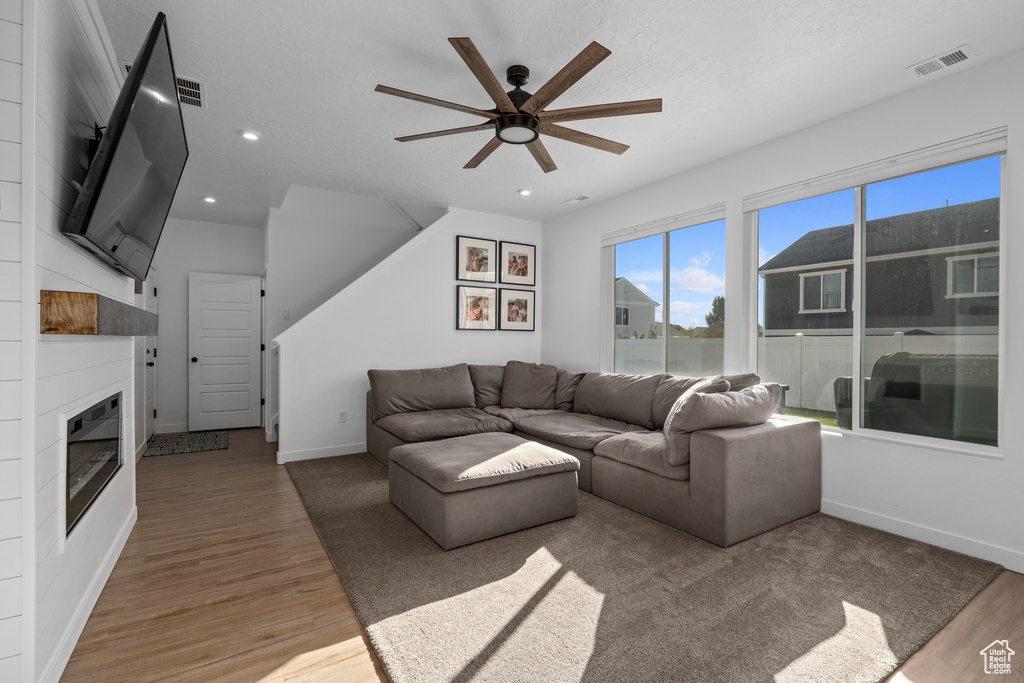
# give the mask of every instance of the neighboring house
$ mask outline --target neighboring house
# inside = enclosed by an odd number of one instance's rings
[[[955,333],[996,334],[998,323],[998,299],[999,197],[866,221],[866,280],[870,285],[865,295],[866,327],[869,333],[886,334],[901,332],[942,334]],[[851,334],[853,319],[853,224],[810,231],[760,267],[758,273],[764,277],[764,324],[766,336],[791,335],[798,331],[813,334]]]
[[[620,277],[615,280],[614,300],[615,304],[615,333],[617,338],[646,335],[655,323],[655,310],[660,304],[652,299],[626,278]]]

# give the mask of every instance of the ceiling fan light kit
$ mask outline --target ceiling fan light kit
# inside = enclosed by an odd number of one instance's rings
[[[557,168],[540,139],[541,134],[621,155],[629,146],[558,125],[554,122],[658,112],[662,111],[662,100],[658,99],[585,106],[552,111],[544,109],[612,53],[596,42],[591,43],[534,94],[521,90],[529,81],[529,69],[521,64],[508,67],[506,77],[513,90],[506,93],[498,80],[469,38],[448,38],[451,43],[496,105],[495,109],[483,110],[381,85],[375,87],[375,91],[482,117],[489,120],[481,124],[400,137],[395,139],[404,142],[484,130],[493,131],[494,136],[463,168],[475,168],[503,143],[525,145],[545,173]]]

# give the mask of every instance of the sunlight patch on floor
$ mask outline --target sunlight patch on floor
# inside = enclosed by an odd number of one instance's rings
[[[864,680],[878,680],[895,666],[897,659],[889,647],[881,619],[877,614],[844,601],[845,623],[838,633],[820,643],[775,675],[776,683],[793,683],[810,680],[841,680],[845,681]]]
[[[374,670],[371,657],[364,647],[362,637],[353,638],[295,656],[268,674],[259,679],[259,683],[283,683],[297,681],[336,681],[343,680],[355,683],[359,681],[378,681],[377,675],[371,675]]]

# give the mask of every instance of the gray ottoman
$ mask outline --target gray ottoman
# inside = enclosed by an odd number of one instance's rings
[[[391,502],[446,550],[572,516],[577,513],[577,473],[580,461],[555,449],[506,433],[486,433],[399,446],[390,450],[389,483]]]

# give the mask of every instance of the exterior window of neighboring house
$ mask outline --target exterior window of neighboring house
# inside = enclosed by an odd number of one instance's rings
[[[704,218],[694,218],[702,222],[614,244],[614,291],[613,368],[615,372],[638,374],[668,373],[691,376],[717,375],[723,373],[725,340],[724,270],[725,266],[725,219],[708,221]],[[704,216],[720,214],[718,208],[707,212]]]
[[[952,165],[943,157],[938,168],[856,186],[850,189],[749,211],[759,236],[757,369],[763,380],[787,384],[786,412],[818,418],[825,426],[896,434],[918,440],[922,437],[998,447],[999,406],[999,309],[1001,242],[1001,186],[1004,156],[998,154]],[[847,297],[848,278],[853,305]]]
[[[842,312],[846,310],[844,305],[845,283],[845,270],[800,275],[801,289],[800,313]]]
[[[982,296],[997,296],[999,291],[998,281],[999,277],[998,254],[987,253],[971,255],[947,257],[947,298],[958,298]]]

